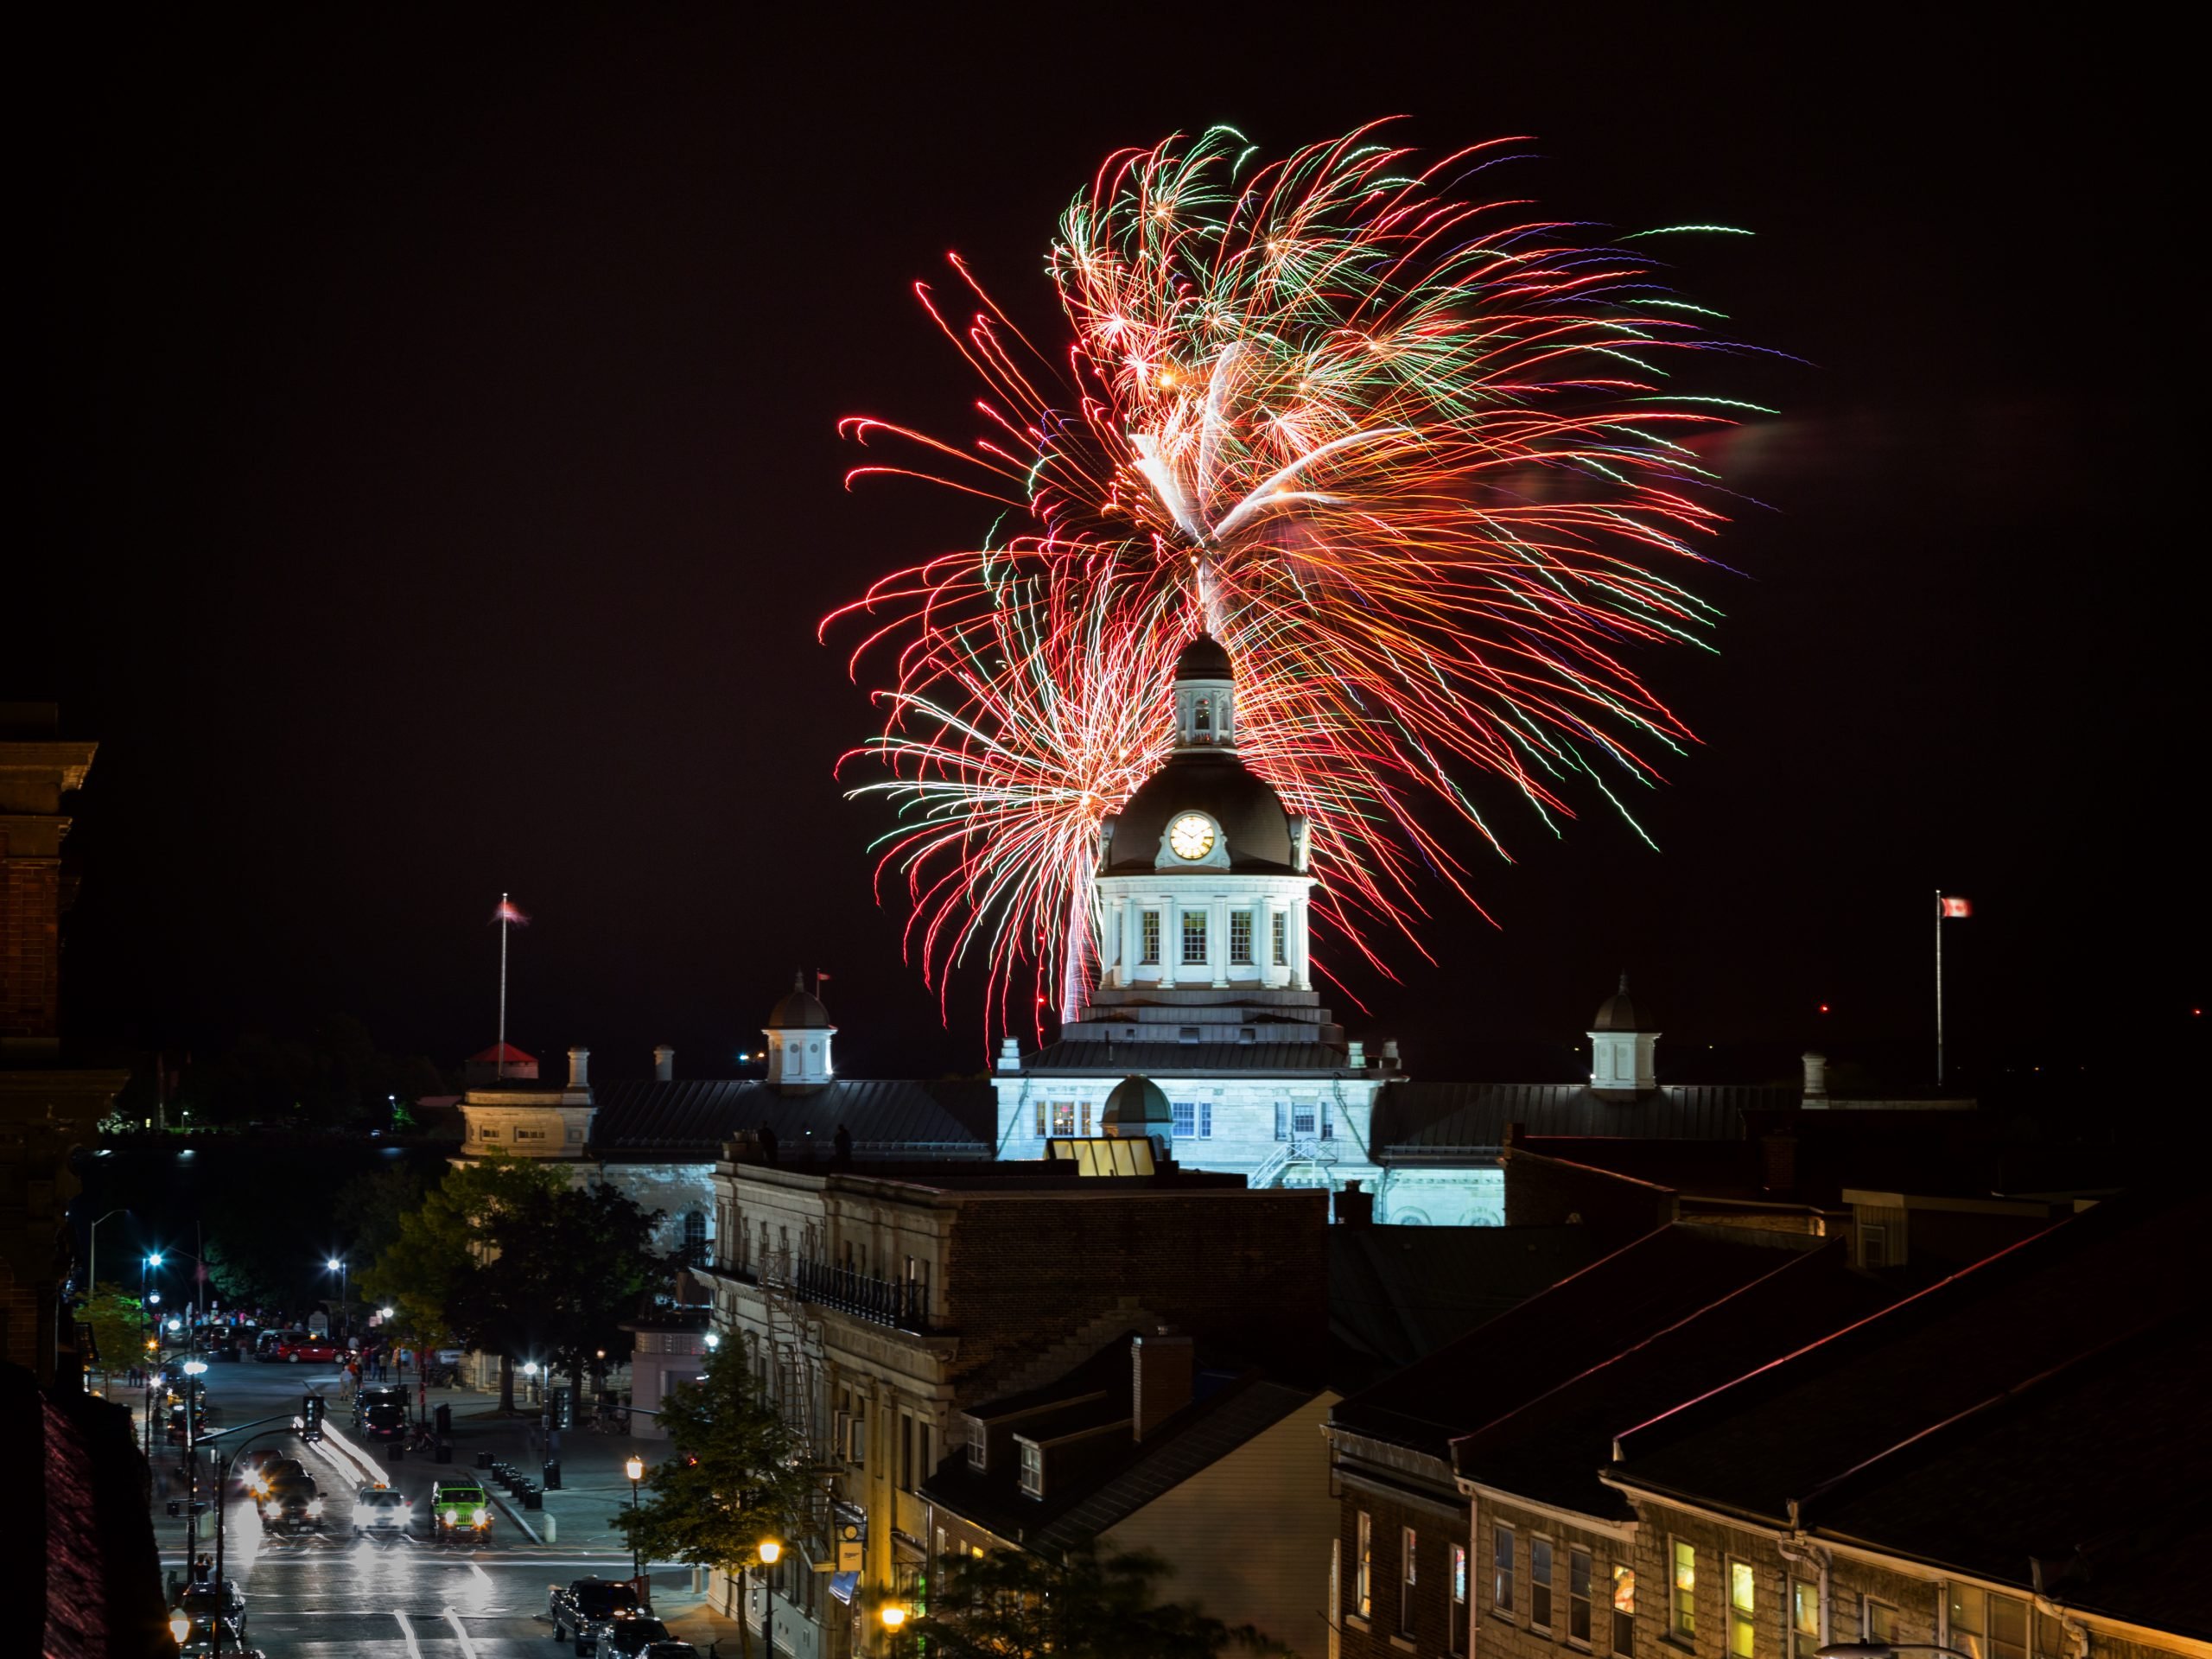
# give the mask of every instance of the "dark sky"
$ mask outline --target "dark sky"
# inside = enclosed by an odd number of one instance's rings
[[[8,624],[0,696],[58,696],[68,730],[103,745],[72,847],[87,880],[67,938],[69,1023],[85,1048],[196,1046],[350,1010],[389,1045],[453,1059],[491,1039],[500,889],[537,918],[517,940],[511,1034],[540,1051],[582,1041],[617,1075],[671,1041],[687,1073],[721,1073],[795,968],[827,969],[849,1072],[921,1076],[981,1064],[981,1018],[958,998],[948,1032],[868,887],[869,807],[844,803],[830,767],[870,715],[814,624],[874,575],[980,531],[975,510],[916,486],[842,491],[839,415],[874,412],[963,436],[973,386],[908,294],[957,247],[1026,315],[1050,306],[1041,263],[1057,212],[1109,149],[1224,119],[1276,151],[1394,111],[1431,148],[1527,132],[1538,156],[1514,181],[1553,213],[1620,226],[1722,221],[1756,237],[1675,245],[1681,288],[1796,362],[1708,361],[1709,389],[1782,407],[1732,446],[1732,481],[1755,495],[1701,588],[1728,611],[1716,656],[1637,662],[1704,739],[1648,810],[1655,855],[1595,806],[1559,841],[1510,804],[1497,814],[1520,863],[1476,865],[1497,928],[1446,906],[1427,935],[1447,967],[1349,985],[1427,1076],[1569,1043],[1624,966],[1666,1017],[1675,1075],[1707,1044],[1786,1054],[1809,1040],[1904,1071],[1927,1043],[1932,890],[1969,893],[1979,913],[1953,931],[1956,1035],[1969,1066],[2102,1064],[2179,1038],[2204,971],[2164,942],[2203,936],[2200,833],[2184,806],[2203,734],[2182,680],[2198,551],[2157,518],[2190,464],[2158,404],[2197,283],[2176,259],[2161,84],[2111,41],[2012,38],[1866,13],[1827,36],[1782,33],[1783,9],[1349,9],[1321,24],[1294,12],[1182,6],[887,26],[833,7],[810,33],[735,7],[588,22],[195,16],[190,32],[137,34],[106,16],[44,56],[48,115],[20,157],[22,259],[34,267],[29,531],[10,555],[52,582]]]

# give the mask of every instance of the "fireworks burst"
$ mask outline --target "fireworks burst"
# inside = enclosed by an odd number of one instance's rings
[[[1691,734],[1624,660],[1623,648],[1700,639],[1715,613],[1668,575],[1721,520],[1686,437],[1732,405],[1665,390],[1667,355],[1713,343],[1638,255],[1583,244],[1572,226],[1523,217],[1525,204],[1455,194],[1507,150],[1481,146],[1421,168],[1368,129],[1265,165],[1227,128],[1115,156],[1064,216],[1050,267],[1072,336],[1052,354],[1033,346],[954,257],[980,309],[960,328],[918,284],[924,303],[985,383],[984,434],[966,449],[872,419],[845,422],[849,435],[917,445],[922,461],[855,469],[918,475],[1005,503],[1025,532],[898,573],[824,622],[866,613],[877,625],[854,653],[896,649],[884,734],[862,748],[892,774],[860,790],[898,799],[906,815],[886,842],[886,868],[904,870],[915,907],[909,943],[935,981],[980,947],[1001,1016],[1027,972],[1071,1009],[1089,971],[1088,887],[1096,827],[1166,755],[1166,684],[1176,648],[1202,626],[1226,644],[1237,667],[1244,755],[1310,821],[1319,920],[1371,960],[1381,935],[1413,942],[1436,879],[1473,904],[1454,821],[1504,853],[1478,797],[1502,783],[1556,830],[1579,782],[1624,810],[1622,785],[1655,782],[1649,750],[1679,747]]]

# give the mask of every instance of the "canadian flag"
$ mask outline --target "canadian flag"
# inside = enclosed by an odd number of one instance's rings
[[[1940,898],[1941,914],[1943,918],[1964,918],[1971,916],[1972,911],[1970,901],[1964,898],[1942,894]]]

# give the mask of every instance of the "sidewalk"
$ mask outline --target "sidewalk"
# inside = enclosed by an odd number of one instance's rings
[[[563,1548],[627,1549],[626,1539],[613,1521],[618,1510],[629,1505],[632,1494],[622,1465],[632,1454],[643,1458],[648,1468],[671,1454],[668,1442],[578,1428],[559,1433],[562,1488],[545,1491],[543,1510],[525,1510],[501,1488],[492,1489],[529,1530],[544,1535],[543,1518],[553,1519],[555,1541]],[[474,1472],[479,1454],[486,1452],[517,1467],[533,1481],[543,1479],[544,1440],[537,1414],[501,1417],[495,1400],[468,1394],[452,1395],[454,1469]]]

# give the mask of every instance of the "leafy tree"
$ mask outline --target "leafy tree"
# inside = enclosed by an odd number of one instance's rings
[[[337,1190],[328,1206],[331,1221],[352,1258],[365,1264],[373,1262],[398,1238],[402,1217],[420,1206],[427,1187],[423,1172],[404,1164],[394,1164],[359,1175]]]
[[[672,1454],[653,1467],[644,1484],[647,1497],[635,1510],[625,1509],[614,1519],[633,1548],[649,1560],[675,1558],[692,1564],[745,1571],[757,1560],[758,1545],[765,1539],[789,1541],[805,1515],[811,1489],[804,1443],[760,1389],[738,1343],[711,1351],[698,1380],[671,1389],[660,1408],[659,1423],[669,1434]]]
[[[92,1328],[102,1366],[112,1373],[134,1364],[140,1358],[143,1306],[137,1295],[129,1294],[115,1283],[102,1281],[86,1299],[79,1318]]]
[[[507,1158],[489,1157],[453,1166],[416,1209],[400,1216],[397,1236],[359,1276],[365,1293],[399,1309],[403,1325],[428,1346],[459,1340],[501,1352],[502,1409],[514,1408],[511,1349],[496,1343],[498,1312],[481,1293],[482,1259],[490,1247],[486,1230],[499,1215],[549,1196],[562,1184],[562,1173],[549,1166]]]
[[[1276,1655],[1288,1652],[1249,1625],[1233,1629],[1185,1604],[1155,1602],[1155,1584],[1172,1571],[1162,1559],[1147,1552],[1100,1553],[1094,1541],[1072,1545],[1058,1562],[1018,1549],[945,1560],[928,1611],[906,1628],[926,1638],[930,1652],[951,1659],[1027,1659],[1049,1653],[1055,1659],[1217,1659],[1231,1647]]]

